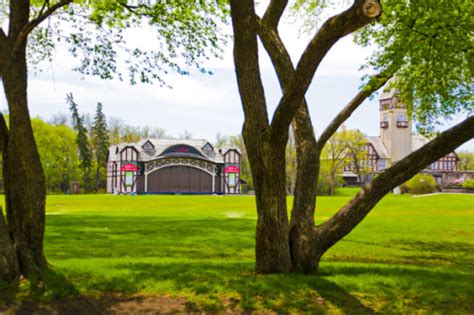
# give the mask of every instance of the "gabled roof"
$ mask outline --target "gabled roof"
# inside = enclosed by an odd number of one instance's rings
[[[207,159],[213,162],[219,163],[223,162],[223,157],[212,147],[213,150],[202,150],[210,142],[204,139],[183,140],[171,139],[143,139],[136,143],[123,143],[109,147],[109,153],[110,155],[109,160],[119,160],[120,158],[116,151],[121,152],[122,149],[126,147],[134,147],[139,153],[139,161],[150,161],[159,158],[167,148],[178,145],[183,145],[190,146],[196,149],[202,157],[202,158]],[[144,150],[143,145],[149,141],[154,147],[154,150]]]
[[[372,136],[367,136],[367,139],[370,144],[372,144],[372,145],[379,156],[379,158],[384,159],[390,159],[390,155],[389,155],[388,151],[383,143],[383,142],[380,137]]]

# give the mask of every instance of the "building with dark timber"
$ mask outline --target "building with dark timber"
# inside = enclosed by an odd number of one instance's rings
[[[211,143],[206,140],[143,139],[137,143],[125,143],[109,146],[107,158],[107,192],[119,194],[239,194],[242,181],[240,177],[240,168],[241,154],[238,149],[232,148],[221,150],[215,149]]]

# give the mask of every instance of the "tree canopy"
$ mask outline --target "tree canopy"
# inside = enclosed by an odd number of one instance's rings
[[[438,122],[460,112],[469,112],[473,111],[474,43],[474,5],[472,1],[456,0],[431,1],[427,0],[414,1],[404,0],[382,0],[383,12],[376,23],[364,27],[355,34],[356,43],[374,48],[374,52],[363,67],[370,72],[378,73],[382,72],[396,78],[391,82],[399,91],[400,100],[407,105],[422,132],[432,130]],[[335,1],[327,0],[297,0],[293,7],[294,14],[302,17],[304,29],[311,32],[319,25],[314,17],[320,15],[324,8],[335,5]]]

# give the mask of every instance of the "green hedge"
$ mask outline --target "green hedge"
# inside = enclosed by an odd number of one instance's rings
[[[462,185],[463,188],[468,189],[473,189],[474,191],[474,180],[469,180],[465,181]]]
[[[401,191],[402,193],[419,194],[426,194],[435,192],[437,187],[435,179],[431,175],[423,174],[418,174],[400,186]]]

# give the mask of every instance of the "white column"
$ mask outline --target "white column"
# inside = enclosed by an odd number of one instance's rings
[[[146,194],[147,190],[147,178],[148,174],[146,171],[144,174],[144,191]]]
[[[213,172],[212,177],[212,192],[214,195],[215,191],[215,172]]]

